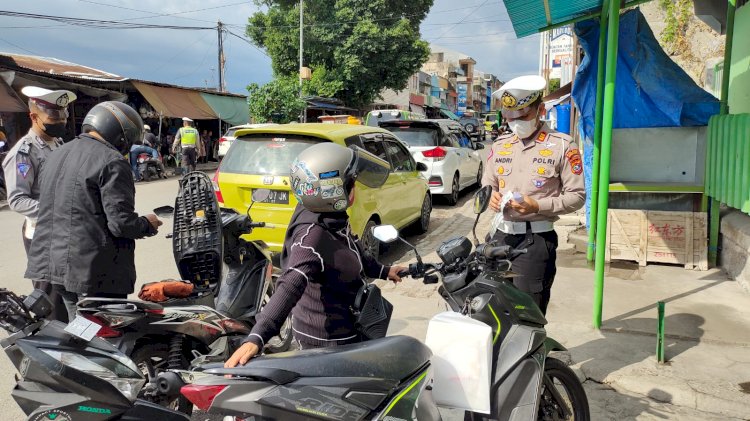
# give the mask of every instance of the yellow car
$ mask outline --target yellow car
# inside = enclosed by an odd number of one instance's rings
[[[357,183],[355,203],[348,211],[353,232],[360,236],[365,247],[376,255],[380,245],[372,235],[371,228],[380,224],[391,224],[399,228],[414,224],[417,231],[425,233],[428,229],[432,204],[427,182],[419,173],[425,170],[424,164],[415,162],[405,145],[388,131],[376,127],[366,126],[311,123],[303,124],[294,123],[251,129],[242,129],[237,131],[235,140],[228,151],[214,177],[214,186],[220,205],[242,213],[247,212],[252,202],[251,197],[254,189],[263,188],[269,189],[273,192],[263,203],[253,203],[250,212],[253,221],[267,223],[273,227],[255,229],[246,239],[264,242],[273,252],[280,252],[283,246],[284,236],[297,202],[290,190],[289,175],[291,163],[301,151],[318,142],[334,142],[344,146],[357,145],[389,162],[392,169],[387,181],[381,188],[373,189]]]

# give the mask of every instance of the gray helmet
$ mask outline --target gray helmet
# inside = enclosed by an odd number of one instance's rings
[[[82,129],[84,133],[95,131],[116,148],[123,154],[127,153],[134,142],[143,138],[143,123],[139,114],[131,107],[124,103],[116,101],[105,101],[94,106],[85,117],[82,124]]]
[[[308,210],[319,213],[345,211],[349,205],[348,198],[356,180],[369,187],[377,188],[383,185],[387,179],[390,171],[390,165],[385,161],[356,146],[345,147],[334,143],[326,142],[314,145],[302,151],[291,165],[290,180],[293,193],[299,202]]]

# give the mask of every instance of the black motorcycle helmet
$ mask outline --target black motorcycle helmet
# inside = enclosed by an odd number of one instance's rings
[[[123,154],[128,153],[132,144],[137,140],[142,139],[143,133],[143,123],[141,118],[135,110],[126,104],[118,101],[107,101],[95,105],[86,115],[82,124],[82,129],[85,134],[94,130]]]

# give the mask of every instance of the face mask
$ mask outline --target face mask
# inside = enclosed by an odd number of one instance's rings
[[[64,136],[66,133],[66,123],[56,123],[54,124],[42,124],[42,130],[48,135],[52,137],[58,138]]]
[[[537,119],[535,118],[529,121],[523,120],[516,120],[508,121],[508,125],[511,131],[513,131],[520,139],[525,139],[533,135],[537,128]]]

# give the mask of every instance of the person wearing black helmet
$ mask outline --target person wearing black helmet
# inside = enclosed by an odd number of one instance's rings
[[[390,164],[355,146],[348,148],[332,143],[322,143],[310,147],[299,154],[291,166],[290,183],[298,204],[287,230],[281,258],[283,271],[277,281],[276,290],[267,304],[256,317],[256,323],[246,341],[225,363],[225,367],[233,367],[245,363],[259,352],[270,338],[277,334],[288,315],[292,311],[293,334],[302,349],[328,347],[358,342],[365,338],[355,329],[355,317],[352,311],[357,293],[365,282],[364,277],[387,279],[397,282],[401,280],[398,274],[404,267],[383,265],[367,252],[352,233],[346,210],[356,199],[355,181],[374,188],[380,187],[388,179]]]
[[[130,167],[124,156],[134,141],[141,140],[143,124],[137,112],[123,102],[109,101],[95,105],[85,117],[82,125],[83,133],[72,141],[60,147],[47,158],[41,177],[39,211],[35,235],[30,248],[26,277],[50,281],[62,296],[71,320],[75,317],[75,304],[81,296],[123,297],[133,292],[136,275],[134,261],[135,239],[155,235],[162,222],[154,215],[139,216],[134,210],[135,188]]]

